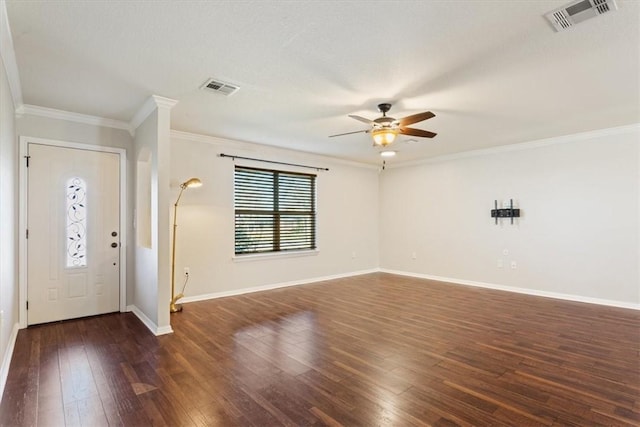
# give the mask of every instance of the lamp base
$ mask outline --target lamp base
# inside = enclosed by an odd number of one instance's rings
[[[184,295],[185,294],[181,293],[175,296],[174,296],[170,302],[170,313],[174,313],[179,312],[183,310],[182,304],[176,304],[176,302],[182,298],[183,298]]]

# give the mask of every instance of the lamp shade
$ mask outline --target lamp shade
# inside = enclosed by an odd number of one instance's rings
[[[190,178],[190,179],[181,184],[180,187],[184,189],[185,188],[193,188],[202,186],[202,181],[198,178]]]
[[[379,129],[376,129],[371,132],[375,145],[382,146],[386,146],[394,142],[399,131],[397,129],[389,128],[383,128]]]

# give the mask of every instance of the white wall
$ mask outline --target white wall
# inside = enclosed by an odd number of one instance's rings
[[[143,149],[150,153],[151,167],[151,188],[148,195],[151,199],[151,206],[149,223],[151,227],[151,246],[140,246],[139,242],[135,242],[135,256],[133,296],[132,304],[144,313],[150,321],[157,325],[158,277],[158,266],[157,247],[158,239],[157,216],[157,148],[156,144],[157,134],[157,114],[152,114],[136,129],[135,140],[135,158],[137,159]],[[139,191],[137,183],[135,191]]]
[[[133,226],[133,220],[134,190],[133,192],[135,158],[133,154],[133,141],[131,136],[127,131],[123,130],[60,119],[25,114],[19,117],[16,122],[18,136],[25,136],[108,147],[121,148],[126,150],[127,162],[127,216],[122,226],[127,228],[127,240],[126,244],[127,256],[127,305],[132,301],[132,284],[134,279],[133,268],[134,257],[133,244],[134,239]]]
[[[175,203],[180,183],[192,177],[201,178],[203,187],[185,190],[180,202],[178,216],[176,268],[176,293],[182,288],[184,267],[190,267],[190,279],[185,294],[194,299],[212,294],[231,293],[249,288],[273,285],[374,269],[378,267],[378,172],[377,168],[357,166],[319,156],[221,139],[174,133],[171,149],[171,204]],[[233,185],[234,163],[231,159],[218,157],[219,153],[324,167],[331,170],[315,172],[308,169],[237,160],[238,164],[278,169],[317,173],[317,243],[319,254],[310,256],[260,259],[240,262],[234,260],[234,226]]]
[[[635,304],[640,303],[639,246],[640,127],[636,126],[557,139],[556,143],[523,145],[527,149],[506,151],[493,150],[464,158],[436,161],[419,165],[386,170],[381,176],[381,268],[391,270],[503,286],[530,291]],[[504,200],[514,198],[522,210],[522,216],[513,226],[505,219],[497,227],[489,216],[495,199]],[[498,259],[504,260],[504,268],[497,268]],[[510,261],[516,261],[517,269],[510,269]],[[510,255],[502,255],[505,248]]]
[[[133,310],[149,329],[157,335],[171,332],[169,312],[170,292],[169,286],[170,254],[169,250],[170,228],[169,211],[170,137],[170,109],[176,102],[162,97],[151,96],[132,121],[141,123],[137,126],[134,140],[135,150],[134,158],[136,163],[140,160],[150,160],[143,168],[145,172],[136,174],[138,179],[151,172],[150,194],[139,194],[149,189],[148,183],[135,184],[136,192],[134,200],[142,200],[146,197],[150,197],[150,205],[144,205],[150,209],[150,217],[145,221],[138,220],[150,228],[150,247],[148,242],[135,241],[135,276],[133,298]]]
[[[15,336],[11,335],[16,332],[19,319],[18,299],[17,234],[17,208],[18,204],[17,189],[17,141],[15,132],[14,117],[14,104],[8,82],[4,63],[0,57],[0,225],[0,359],[2,366],[0,373],[0,396],[3,390],[11,356],[11,349]]]
[[[157,169],[156,173],[157,185],[157,206],[152,207],[158,211],[158,257],[159,261],[158,270],[158,299],[157,303],[158,319],[158,334],[171,332],[169,304],[171,298],[170,287],[170,224],[170,177],[171,165],[170,110],[176,101],[158,97],[153,97],[157,107],[156,111],[158,124],[157,133]]]

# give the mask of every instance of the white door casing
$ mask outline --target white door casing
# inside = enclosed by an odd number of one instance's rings
[[[26,321],[21,317],[21,324],[35,324],[124,310],[123,262],[121,217],[123,153],[118,150],[94,150],[80,144],[50,144],[31,139],[22,143],[30,164],[25,173],[26,193],[25,202],[27,239],[25,235],[25,293],[28,309],[25,313]]]

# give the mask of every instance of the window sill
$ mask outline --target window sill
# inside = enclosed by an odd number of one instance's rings
[[[310,256],[315,256],[319,254],[319,250],[309,250],[290,252],[277,252],[257,254],[239,255],[234,255],[232,258],[233,262],[243,262],[265,260],[269,259],[290,258]]]

